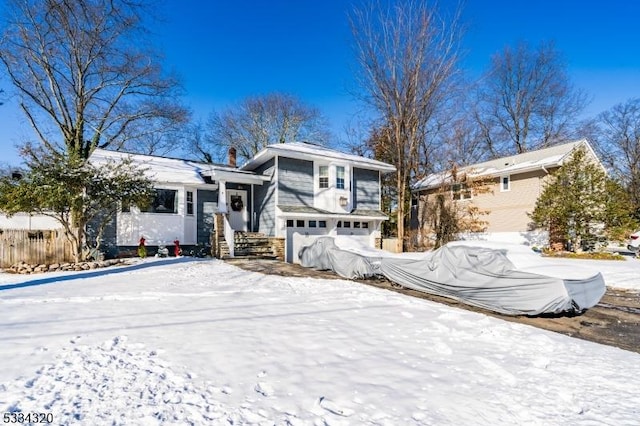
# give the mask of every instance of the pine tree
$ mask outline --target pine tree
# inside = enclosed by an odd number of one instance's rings
[[[114,161],[99,167],[85,161],[69,159],[62,157],[44,157],[40,164],[32,163],[22,179],[15,180],[8,176],[0,178],[0,211],[10,216],[18,212],[36,213],[54,218],[61,224],[68,240],[72,245],[76,261],[85,260],[87,244],[87,233],[90,223],[93,227],[92,232],[95,239],[95,249],[99,249],[102,233],[107,223],[115,214],[120,205],[147,205],[154,196],[153,182],[146,176],[145,170],[133,164],[130,160]]]
[[[572,250],[579,251],[584,248],[591,248],[594,241],[607,237],[614,237],[621,232],[621,228],[630,226],[632,209],[627,197],[621,195],[623,191],[616,182],[608,178],[602,167],[590,158],[583,147],[575,151],[570,158],[553,176],[538,199],[533,212],[529,215],[535,227],[548,228],[550,243],[565,242]]]

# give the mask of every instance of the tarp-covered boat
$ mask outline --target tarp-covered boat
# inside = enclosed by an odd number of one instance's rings
[[[557,272],[547,275],[518,269],[507,256],[507,251],[479,246],[450,244],[418,257],[387,256],[381,251],[361,251],[338,247],[332,237],[320,237],[312,244],[301,249],[299,255],[302,266],[334,271],[344,278],[363,278],[382,276],[404,287],[458,300],[465,303],[508,315],[537,315],[581,312],[596,305],[605,293],[606,287],[602,275],[598,273],[588,275],[572,273],[565,269],[563,278]]]

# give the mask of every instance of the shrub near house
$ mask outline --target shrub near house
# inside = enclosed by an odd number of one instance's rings
[[[586,149],[581,147],[573,151],[571,156],[554,175],[552,179],[547,183],[530,216],[533,222],[533,226],[548,229],[551,243],[563,243],[572,251],[593,250],[599,242],[604,243],[607,239],[616,237],[635,227],[632,217],[633,208],[628,195],[618,183],[610,179],[600,165],[589,159]]]

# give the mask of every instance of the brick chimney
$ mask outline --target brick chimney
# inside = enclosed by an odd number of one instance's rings
[[[236,155],[237,153],[236,149],[234,147],[230,147],[228,151],[228,165],[232,167],[237,167]]]

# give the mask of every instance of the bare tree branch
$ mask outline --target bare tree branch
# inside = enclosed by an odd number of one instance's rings
[[[7,0],[7,10],[9,18],[0,42],[0,60],[21,98],[21,105],[42,144],[56,153],[87,158],[95,147],[119,147],[130,145],[138,136],[151,130],[162,131],[171,122],[180,122],[186,119],[187,111],[175,103],[178,87],[176,78],[162,74],[159,55],[145,44],[141,17],[146,11],[143,3],[124,0],[89,0],[80,2],[69,0]],[[57,129],[55,137],[50,132]]]
[[[636,213],[637,219],[640,219],[640,97],[616,105],[609,110],[602,113],[596,119],[597,131],[596,137],[598,150],[601,157],[614,177],[620,181],[628,191]]]
[[[440,110],[447,105],[446,97],[458,74],[458,43],[460,36],[459,11],[449,20],[438,15],[435,8],[430,8],[422,1],[409,1],[386,8],[380,3],[354,10],[350,21],[356,58],[360,67],[359,84],[362,90],[360,98],[377,112],[380,120],[379,128],[384,129],[379,140],[381,144],[376,150],[382,159],[396,165],[395,181],[397,196],[397,234],[400,246],[404,243],[405,229],[410,195],[409,184],[424,170],[432,167],[434,147],[434,135],[429,132],[438,127],[433,125]]]
[[[477,109],[474,115],[482,131],[486,146],[494,156],[513,154],[549,146],[563,141],[572,136],[578,115],[587,104],[587,98],[585,94],[571,85],[561,56],[552,43],[541,43],[535,50],[525,43],[519,43],[515,48],[507,47],[501,52],[493,56],[490,67],[480,83],[477,93]]]
[[[235,106],[219,112],[213,112],[205,125],[204,134],[190,137],[190,147],[201,160],[210,161],[214,160],[223,161],[229,147],[236,147],[238,159],[248,160],[267,145],[298,141],[307,141],[320,144],[328,144],[331,137],[327,122],[318,109],[308,105],[292,95],[280,93],[273,93],[265,95],[246,98]],[[199,130],[202,134],[202,127],[191,127],[191,132]]]

